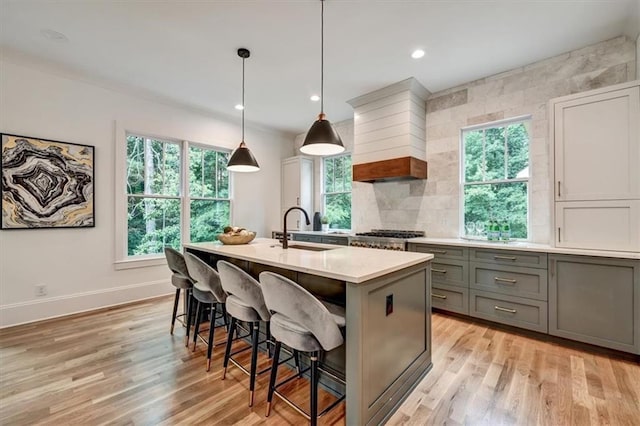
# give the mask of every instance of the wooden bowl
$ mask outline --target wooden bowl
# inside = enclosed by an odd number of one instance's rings
[[[249,235],[239,235],[223,234],[219,234],[217,238],[221,242],[226,245],[236,245],[247,244],[252,241],[255,237],[257,233],[249,231]]]

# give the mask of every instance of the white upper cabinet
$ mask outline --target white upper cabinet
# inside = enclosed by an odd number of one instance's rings
[[[575,99],[554,103],[555,171],[555,200],[560,201],[570,201],[632,199],[640,198],[640,87],[637,86],[588,96],[575,95]]]
[[[290,207],[297,206],[303,208],[309,215],[310,220],[313,213],[313,160],[302,156],[288,158],[283,160],[281,173],[282,181],[282,187],[281,214],[283,215]],[[287,218],[287,230],[305,230],[312,229],[305,224],[303,213],[297,211],[292,211]]]
[[[553,161],[554,225],[555,245],[561,247],[604,250],[640,251],[640,82],[637,81],[555,99],[550,101],[550,109],[553,113],[552,122]]]

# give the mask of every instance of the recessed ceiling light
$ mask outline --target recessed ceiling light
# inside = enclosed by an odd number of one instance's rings
[[[316,95],[312,95],[310,98],[311,101],[316,102],[320,100],[320,96]]]
[[[417,59],[421,58],[425,55],[425,51],[421,49],[416,49],[411,53],[411,57],[415,59]]]
[[[49,40],[59,42],[67,42],[68,40],[67,36],[60,32],[49,29],[44,29],[40,31],[41,35]]]
[[[236,106],[235,104],[235,109],[238,110],[243,110],[244,108],[245,107],[241,104],[237,104]]]

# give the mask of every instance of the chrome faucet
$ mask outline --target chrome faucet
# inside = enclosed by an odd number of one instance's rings
[[[285,212],[283,222],[284,220],[283,229],[283,236],[282,245],[283,249],[287,249],[288,247],[287,221],[287,214],[293,210],[299,210],[304,214],[306,221],[306,225],[310,225],[310,220],[308,215],[306,211],[300,207],[295,206],[290,208]]]

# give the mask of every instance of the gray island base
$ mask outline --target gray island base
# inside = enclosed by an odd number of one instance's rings
[[[258,239],[248,245],[236,246],[225,246],[218,243],[195,243],[185,245],[185,250],[198,256],[213,266],[222,259],[232,262],[257,278],[261,271],[273,271],[294,280],[319,298],[343,305],[346,310],[346,337],[344,346],[327,354],[325,361],[332,371],[346,379],[346,425],[372,425],[384,422],[431,368],[431,328],[430,265],[433,255],[421,253],[399,252],[353,247],[338,247],[331,245],[296,243],[297,248],[282,249],[277,240]],[[335,388],[335,383],[325,382],[326,387]]]

